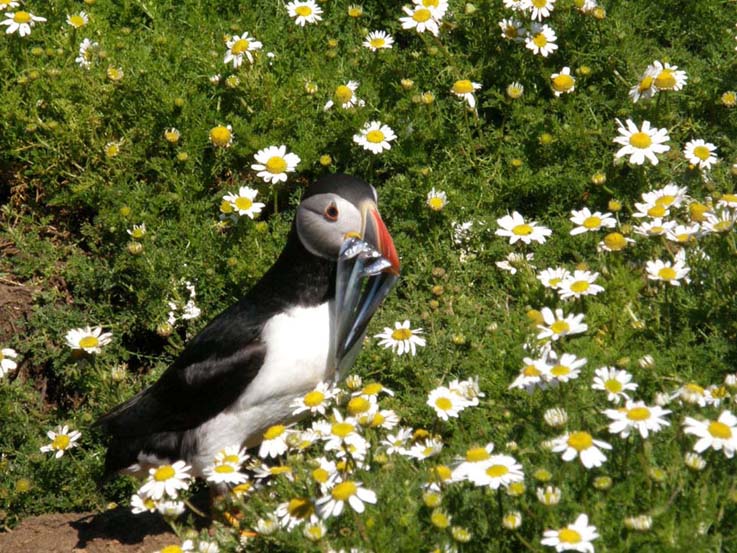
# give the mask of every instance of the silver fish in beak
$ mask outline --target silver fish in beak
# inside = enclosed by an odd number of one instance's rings
[[[360,349],[369,321],[381,303],[399,279],[399,260],[392,240],[373,202],[367,202],[362,208],[364,226],[362,238],[348,237],[342,245],[337,265],[336,278],[336,293],[334,307],[332,335],[335,353],[336,381],[344,378],[351,367]]]

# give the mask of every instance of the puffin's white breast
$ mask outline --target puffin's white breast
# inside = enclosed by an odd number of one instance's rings
[[[291,402],[316,386],[319,382],[333,378],[334,372],[331,360],[332,346],[330,332],[331,303],[327,302],[315,307],[295,307],[274,316],[265,323],[260,339],[266,345],[266,355],[258,373],[234,404],[197,428],[187,432],[195,440],[197,452],[191,461],[197,473],[211,464],[215,454],[225,446],[257,443],[267,427],[289,421],[294,408],[290,406]]]

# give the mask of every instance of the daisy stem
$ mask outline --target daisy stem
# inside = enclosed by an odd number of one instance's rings
[[[521,544],[525,546],[528,550],[533,551],[538,551],[538,549],[537,549],[531,545],[528,541],[526,541],[518,531],[514,532],[515,537],[519,540]]]
[[[203,518],[208,518],[207,515],[194,506],[189,500],[190,499],[184,499],[183,501],[186,506],[193,512],[197,515]]]

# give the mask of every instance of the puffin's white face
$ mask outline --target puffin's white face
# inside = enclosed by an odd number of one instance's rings
[[[333,259],[338,258],[341,245],[348,237],[364,238],[366,211],[371,205],[357,206],[335,193],[322,193],[307,198],[299,206],[296,217],[297,232],[305,248],[313,254],[324,258]],[[367,200],[366,204],[373,203]]]

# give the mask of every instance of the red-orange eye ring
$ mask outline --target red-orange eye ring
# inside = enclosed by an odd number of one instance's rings
[[[337,220],[339,215],[339,211],[335,203],[331,203],[330,205],[325,208],[324,217],[328,220],[333,222]]]

